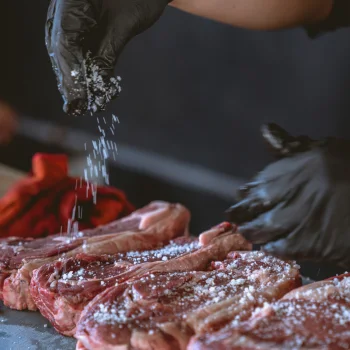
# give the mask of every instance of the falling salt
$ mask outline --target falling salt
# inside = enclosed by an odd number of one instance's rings
[[[106,167],[103,165],[102,167],[102,171],[103,177],[106,177],[107,175]]]
[[[79,233],[79,224],[76,220],[73,224],[73,236],[77,237]]]
[[[86,159],[86,166],[84,169],[84,175],[80,179],[80,189],[83,185],[83,179],[86,183],[86,197],[92,196],[93,203],[97,204],[97,187],[102,178],[105,184],[109,185],[109,176],[107,168],[107,160],[113,157],[116,161],[116,154],[118,154],[117,146],[115,142],[107,140],[107,134],[115,135],[115,124],[120,123],[119,118],[113,113],[111,119],[104,116],[96,118],[99,135],[97,139],[91,141],[92,149],[90,149],[85,141],[84,148],[88,153]],[[86,84],[88,99],[88,111],[91,115],[98,110],[103,110],[105,106],[113,97],[118,95],[121,91],[120,85],[121,79],[118,75],[116,78],[106,78],[100,74],[100,69],[93,61],[89,52],[84,61],[84,68],[87,77]],[[72,217],[68,222],[68,231],[71,232],[79,233],[75,217],[77,211],[78,219],[82,220],[83,212],[83,208],[76,205],[73,210]],[[72,77],[79,77],[80,71],[73,70],[71,73]],[[76,191],[78,186],[78,179],[76,182]],[[104,119],[102,124],[100,118]]]
[[[71,232],[72,220],[71,219],[68,219],[67,228],[67,233],[69,236]]]
[[[87,180],[86,192],[86,196],[87,198],[89,194],[90,184]]]
[[[101,137],[101,142],[105,150],[107,147],[104,137]]]
[[[98,182],[101,177],[103,178],[105,183],[109,185],[109,176],[107,171],[106,160],[111,158],[116,159],[116,154],[118,154],[118,151],[116,143],[106,138],[106,133],[99,121],[99,118],[96,118],[100,135],[97,139],[91,141],[93,147],[92,151],[93,161],[90,154],[87,157],[87,166],[86,170],[88,177],[88,181],[91,183]],[[107,126],[113,135],[114,134],[115,124],[119,119],[114,115],[112,115],[112,125]],[[106,121],[106,126],[108,123],[107,117],[103,117],[103,120]],[[98,164],[97,173],[96,170],[96,162]]]

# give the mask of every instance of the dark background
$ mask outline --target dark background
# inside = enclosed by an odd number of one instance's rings
[[[259,135],[259,127],[263,122],[273,121],[296,133],[308,134],[314,137],[327,136],[350,137],[349,125],[350,49],[349,30],[342,30],[311,41],[302,29],[270,33],[241,30],[192,16],[170,8],[155,26],[132,41],[121,56],[116,73],[122,77],[123,89],[121,97],[110,106],[106,115],[113,113],[119,116],[121,123],[116,141],[142,150],[153,151],[169,158],[196,164],[239,179],[247,179],[271,160],[265,151]],[[39,120],[50,121],[96,134],[96,118],[70,118],[61,111],[62,104],[44,45],[44,28],[48,0],[22,1],[2,1],[0,5],[0,98],[12,104],[22,114]],[[136,172],[113,166],[111,170],[113,184],[124,189],[137,205],[142,205],[153,199],[177,200],[186,204],[194,214],[193,231],[197,232],[223,219],[222,212],[231,202],[217,195],[189,189]],[[56,151],[52,147],[18,135],[13,144],[0,150],[0,160],[27,170],[30,166],[30,155],[37,151]]]

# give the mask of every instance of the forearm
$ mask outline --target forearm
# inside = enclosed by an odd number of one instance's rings
[[[238,27],[260,30],[272,30],[293,27],[323,20],[328,16],[332,8],[333,0],[173,0],[170,5],[186,12]]]

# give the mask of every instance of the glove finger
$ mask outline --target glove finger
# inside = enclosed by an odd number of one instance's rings
[[[228,220],[238,225],[252,220],[273,208],[283,197],[283,191],[271,192],[270,187],[274,188],[275,179],[269,181],[268,177],[262,178],[260,173],[256,180],[242,187],[239,195],[243,198],[238,202],[226,210]]]
[[[237,198],[240,200],[247,198],[253,189],[262,184],[262,182],[260,181],[252,181],[238,188],[237,193]]]
[[[93,108],[100,110],[112,99],[117,97],[121,90],[117,80],[114,77],[114,68],[121,53],[127,43],[134,37],[147,29],[154,24],[163,12],[168,2],[167,0],[161,0],[145,2],[136,0],[130,2],[121,9],[118,7],[111,8],[104,16],[103,21],[106,29],[102,41],[100,41],[96,53],[92,59],[99,68],[99,74],[102,78],[103,82],[103,92],[98,88],[92,91],[92,95],[97,98]]]
[[[313,220],[315,213],[310,207],[304,206],[299,206],[299,212],[306,213],[295,227],[290,227],[288,231],[289,233],[284,237],[268,243],[264,245],[262,249],[266,252],[275,256],[287,259],[305,259],[318,260],[322,251],[318,247],[320,244],[324,246],[326,242],[320,242],[320,231],[322,223],[321,220]],[[293,212],[289,212],[290,217],[296,217]],[[298,210],[297,205],[294,209]]]
[[[281,227],[274,227],[266,226],[264,219],[259,217],[259,218],[255,220],[238,227],[238,232],[243,235],[245,239],[254,244],[264,244],[270,241],[282,236],[286,234],[286,231]]]
[[[305,191],[305,187],[310,174],[305,174],[301,169],[305,169],[304,165],[308,163],[310,158],[303,155],[292,157],[280,160],[268,166],[256,177],[254,182],[247,184],[241,193],[243,199],[231,207],[226,212],[228,215],[228,219],[238,225],[254,220],[258,216],[271,210],[279,204],[284,205],[283,210],[275,211],[274,214],[278,220],[280,216],[284,219],[283,214],[289,211],[291,217],[300,218],[306,212],[300,212],[295,202],[300,200],[300,196],[307,195]],[[308,209],[309,202],[306,198],[299,202]],[[284,216],[288,219],[288,214]],[[285,226],[289,229],[291,227]]]
[[[301,152],[305,152],[311,149],[319,143],[306,136],[301,136],[295,137],[290,135],[287,131],[276,124],[271,123],[263,125],[261,129],[262,135],[268,146],[274,154],[278,157],[284,157],[295,154]]]
[[[288,159],[283,159],[269,165],[265,168],[250,182],[238,188],[237,193],[237,197],[240,201],[249,197],[249,196],[260,197],[267,199],[267,193],[269,193],[269,196],[275,197],[282,193],[286,189],[285,182],[291,183],[290,179],[294,177],[294,174],[296,166],[294,162],[292,162]]]
[[[263,251],[267,253],[283,259],[296,260],[320,260],[320,257],[316,258],[316,256],[310,254],[308,250],[309,242],[303,242],[301,236],[298,242],[292,236],[288,236],[277,240],[276,241],[265,244],[262,248]],[[294,233],[291,234],[294,236]]]
[[[253,220],[242,225],[238,229],[241,234],[249,241],[255,244],[266,244],[267,242],[274,241],[286,235],[298,226],[298,219],[296,215],[293,215],[295,211],[295,206],[287,206],[287,202],[281,202],[272,209],[262,214]]]
[[[128,17],[124,12],[116,13],[111,9],[110,13],[106,14],[106,18],[104,18],[105,26],[106,30],[101,41],[100,41],[92,60],[92,66],[98,74],[90,74],[94,72],[88,72],[88,77],[97,77],[98,81],[99,82],[93,81],[89,88],[93,100],[92,103],[94,111],[103,110],[108,102],[118,97],[121,90],[118,79],[115,78],[114,71],[115,66],[120,55],[125,46],[135,34],[135,29],[137,21],[133,12]]]
[[[54,56],[52,53],[52,31],[53,25],[56,9],[56,0],[51,0],[49,6],[47,16],[47,18],[45,28],[45,42],[53,70],[57,79],[58,89],[62,96],[63,96],[63,92],[61,86],[59,82],[59,73],[56,62],[55,61]]]
[[[84,62],[83,45],[83,37],[96,23],[93,12],[92,6],[83,1],[69,1],[57,0],[50,5],[46,26],[47,36],[47,47],[58,82],[58,86],[64,100],[64,111],[69,114],[78,115],[83,114],[87,108],[88,95],[86,85],[86,75]]]
[[[45,25],[45,42],[47,47],[51,47],[52,43],[51,44],[51,39],[53,23],[54,18],[56,9],[56,0],[51,0],[48,8],[46,24]]]
[[[318,262],[330,262],[335,263],[345,268],[350,268],[350,259],[348,247],[347,243],[340,244],[339,249],[336,248],[330,241],[331,237],[327,235],[322,235],[320,231],[308,229],[302,230],[298,228],[284,237],[272,242],[265,244],[262,248],[262,250],[269,254],[276,256],[283,259],[296,260],[308,260]]]
[[[134,37],[152,26],[162,14],[169,1],[167,0],[146,1],[137,0],[126,2],[122,9],[119,7],[111,7],[101,20],[105,25],[106,30],[102,41],[100,41],[97,50],[95,60],[99,61],[101,69],[108,71],[113,71],[119,56],[127,43]]]
[[[272,153],[277,156],[281,157],[285,156],[288,152],[288,147],[286,150],[285,145],[292,139],[293,139],[291,135],[285,130],[276,124],[272,123],[262,125],[261,130],[262,135],[264,140],[267,144]]]
[[[256,197],[249,197],[242,200],[229,208],[225,212],[228,218],[228,220],[238,225],[253,220],[261,214],[267,211],[273,207],[273,203],[266,201],[265,202],[261,199]]]

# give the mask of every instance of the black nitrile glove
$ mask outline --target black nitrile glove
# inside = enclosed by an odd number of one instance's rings
[[[118,82],[114,77],[114,68],[119,55],[129,40],[138,34],[144,31],[157,21],[163,12],[169,0],[51,0],[46,25],[46,44],[53,67],[58,80],[58,86],[64,100],[64,112],[75,115],[80,115],[89,110],[93,112],[103,109],[110,100],[118,95],[120,88]]]
[[[333,262],[344,268],[350,268],[350,141],[330,138],[321,142],[314,141],[307,137],[292,137],[274,123],[263,127],[263,136],[268,143],[282,159],[278,160],[265,168],[255,179],[240,190],[240,202],[231,207],[228,211],[230,220],[239,226],[239,231],[250,241],[257,244],[261,244],[264,251],[283,258]]]

